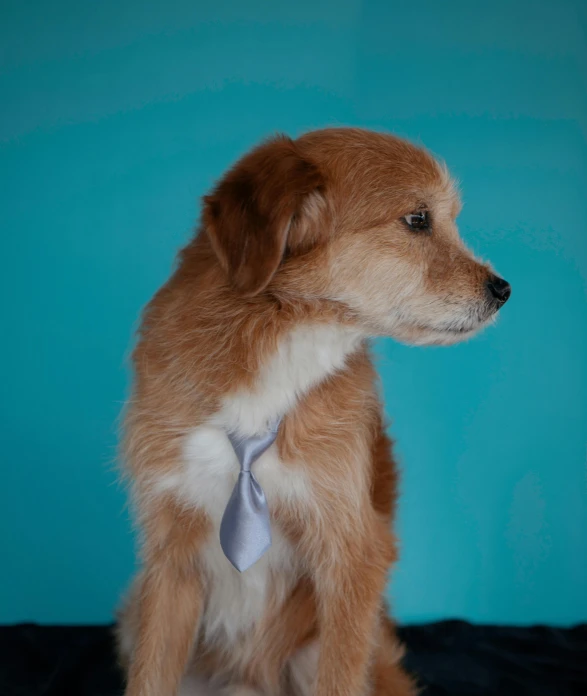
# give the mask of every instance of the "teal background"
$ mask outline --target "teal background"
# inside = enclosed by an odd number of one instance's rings
[[[497,326],[467,344],[447,349],[415,349],[384,340],[377,345],[388,408],[404,474],[399,523],[402,558],[390,588],[397,615],[406,622],[457,616],[485,622],[550,622],[565,624],[587,619],[587,299],[587,5],[581,0],[530,0],[387,2],[377,0],[313,2],[162,1],[2,2],[0,13],[0,216],[1,350],[0,621],[107,622],[133,568],[133,542],[124,493],[114,475],[117,417],[128,386],[127,355],[139,310],[168,275],[176,251],[188,238],[198,216],[198,199],[237,156],[271,131],[300,132],[325,125],[348,124],[394,131],[423,143],[445,159],[462,185],[465,206],[459,222],[465,239],[513,284],[513,295]]]

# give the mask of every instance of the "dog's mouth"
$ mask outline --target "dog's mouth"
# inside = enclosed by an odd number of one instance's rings
[[[494,322],[498,313],[496,307],[485,302],[475,302],[468,304],[462,304],[457,308],[454,303],[448,306],[451,316],[437,320],[404,310],[393,314],[391,321],[387,326],[363,323],[363,327],[373,335],[390,336],[401,342],[411,345],[449,345],[467,340]]]
[[[444,333],[454,334],[458,335],[470,333],[478,328],[475,326],[466,326],[468,327],[463,326],[464,327],[445,327],[438,329],[434,329]]]
[[[451,324],[436,326],[431,326],[427,329],[441,334],[452,335],[456,337],[465,337],[476,333],[484,328],[495,320],[495,314],[492,315],[482,320],[474,322],[469,322],[462,324]]]
[[[488,303],[484,302],[481,304],[472,305],[462,317],[454,318],[449,321],[442,322],[436,325],[432,324],[428,328],[432,330],[451,335],[460,336],[475,333],[496,320],[499,307]]]
[[[406,325],[406,335],[404,339],[409,343],[413,343],[417,345],[435,344],[439,345],[456,343],[471,337],[495,321],[498,312],[493,308],[486,305],[473,307],[461,317],[454,317],[447,321],[437,322],[426,322],[417,319],[407,320]]]
[[[430,326],[418,325],[416,328],[424,334],[428,334],[433,340],[436,336],[438,339],[447,338],[453,338],[456,340],[461,340],[473,335],[483,328],[485,324],[483,323],[479,323],[474,325],[462,326],[455,327],[451,326]]]
[[[454,327],[450,326],[439,328],[433,327],[433,330],[436,330],[442,333],[453,334],[457,336],[461,335],[462,336],[476,332],[482,328],[486,325],[491,322],[491,317],[490,319],[471,325]]]

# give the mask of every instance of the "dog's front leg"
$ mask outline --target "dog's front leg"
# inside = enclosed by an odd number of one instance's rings
[[[373,654],[374,642],[388,568],[393,558],[393,545],[391,535],[383,525],[373,525],[371,533],[351,540],[346,539],[330,551],[331,560],[319,566],[316,578],[320,639],[320,653],[315,696],[364,696],[368,691],[369,670]]]
[[[155,518],[149,521],[147,525],[145,560],[142,585],[137,598],[138,606],[138,628],[129,668],[126,696],[176,696],[193,644],[203,601],[202,584],[196,564],[196,555],[207,532],[207,521],[197,513],[176,512],[173,505],[168,505],[163,509],[159,509]]]

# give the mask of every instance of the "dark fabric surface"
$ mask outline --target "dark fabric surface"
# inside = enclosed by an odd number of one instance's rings
[[[425,625],[404,627],[399,632],[407,648],[406,667],[418,676],[425,696],[587,696],[587,624],[564,630],[544,627],[520,628],[509,627],[475,626],[458,620]],[[100,626],[82,627],[50,627],[31,625],[0,627],[0,696],[114,696],[122,693],[122,677],[116,665],[111,627]]]

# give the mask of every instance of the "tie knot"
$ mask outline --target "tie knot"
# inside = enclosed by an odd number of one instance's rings
[[[242,471],[250,471],[252,465],[273,443],[277,437],[280,420],[280,418],[271,424],[266,432],[262,434],[249,437],[244,437],[234,433],[228,433],[229,439],[238,459]]]

